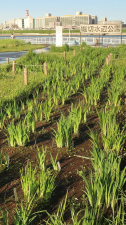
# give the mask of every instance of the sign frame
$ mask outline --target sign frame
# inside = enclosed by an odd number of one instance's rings
[[[80,27],[80,31],[81,33],[90,34],[112,34],[110,35],[115,34],[117,35],[120,34],[118,35],[122,34],[122,24],[108,24],[110,25],[106,24],[108,25],[104,24],[103,25],[95,24],[91,24],[85,25],[87,24],[81,24]]]

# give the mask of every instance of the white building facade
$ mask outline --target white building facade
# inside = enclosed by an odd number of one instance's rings
[[[17,18],[17,24],[20,30],[21,28],[22,30],[22,18]]]
[[[28,17],[24,19],[24,28],[26,29],[33,28],[33,17],[32,16],[28,16]]]

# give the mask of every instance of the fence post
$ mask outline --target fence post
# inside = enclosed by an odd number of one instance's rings
[[[13,76],[15,72],[15,61],[13,61],[12,70]]]
[[[73,55],[75,56],[75,48],[73,51]]]
[[[81,46],[80,49],[81,51]]]
[[[24,68],[24,84],[27,85],[28,85],[28,79],[27,72],[27,68]]]
[[[64,61],[66,58],[66,52],[64,52]]]
[[[109,63],[109,60],[107,56],[106,60],[106,64],[108,67]]]
[[[7,58],[7,64],[9,64],[9,58]]]
[[[47,74],[47,65],[45,61],[44,66],[44,72],[46,76]]]

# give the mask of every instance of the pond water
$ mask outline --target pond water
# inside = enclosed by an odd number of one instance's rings
[[[7,62],[7,58],[9,58],[9,62],[10,61],[17,59],[25,54],[26,54],[27,51],[23,51],[19,52],[0,52],[0,64]]]
[[[26,51],[23,51],[19,52],[0,52],[0,64],[5,63],[7,62],[7,58],[9,58],[9,61],[11,61],[15,60],[19,58],[28,52]],[[47,47],[42,49],[38,49],[32,50],[37,54],[39,54],[43,52],[47,52],[50,51],[50,47]]]

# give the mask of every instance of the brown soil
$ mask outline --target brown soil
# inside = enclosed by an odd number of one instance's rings
[[[48,123],[44,122],[36,122],[36,130],[35,134],[31,134],[29,143],[24,147],[19,147],[13,148],[8,146],[8,142],[6,138],[6,133],[4,130],[0,131],[0,150],[3,150],[5,154],[10,155],[10,165],[8,170],[6,170],[0,174],[0,207],[3,211],[6,207],[11,212],[15,209],[16,205],[13,189],[15,188],[17,189],[18,201],[23,200],[23,192],[21,188],[20,177],[20,169],[25,167],[27,163],[28,158],[34,167],[38,165],[37,160],[37,146],[41,149],[42,145],[48,147],[47,162],[50,163],[50,151],[54,158],[59,151],[58,159],[61,165],[61,170],[56,180],[57,185],[52,195],[51,199],[49,203],[43,207],[41,203],[37,205],[39,206],[33,211],[43,210],[47,210],[50,214],[56,212],[60,202],[65,197],[67,189],[69,191],[68,195],[68,199],[75,202],[76,208],[81,209],[83,206],[82,196],[84,193],[84,185],[83,181],[79,175],[77,175],[77,170],[81,170],[83,165],[88,177],[89,171],[92,167],[90,160],[75,156],[74,155],[84,156],[87,157],[91,156],[92,145],[91,140],[88,134],[89,132],[88,127],[93,130],[96,128],[100,133],[100,127],[98,122],[98,118],[94,107],[93,106],[90,113],[88,116],[86,124],[80,124],[78,137],[74,135],[73,136],[72,140],[74,140],[74,148],[69,149],[65,147],[60,149],[60,151],[57,147],[55,142],[53,142],[53,137],[51,128],[57,130],[56,120],[57,122],[60,116],[60,112],[54,113],[53,116],[53,123],[51,119]],[[37,225],[41,224],[45,224],[43,220],[48,218],[45,213],[38,215],[32,224]],[[118,114],[119,123],[125,123],[125,116],[126,108],[124,104],[124,100],[122,98],[122,103],[123,107],[121,112]],[[107,98],[107,92],[104,90],[102,93],[101,99],[98,103],[98,110],[105,105]],[[64,106],[59,106],[61,111],[68,115],[68,110],[70,106],[70,101],[66,101]],[[66,211],[64,216],[65,222],[71,222],[70,215],[70,211],[67,203]],[[72,102],[78,101],[84,97],[80,94],[76,94],[71,97]],[[11,217],[9,213],[9,225],[13,224]],[[112,212],[108,210],[105,214],[106,216]],[[44,134],[41,133],[43,127],[45,128]],[[125,158],[122,165],[123,169],[125,162]],[[102,141],[101,143],[100,143],[102,148]],[[36,141],[36,147],[35,144],[35,139]],[[40,96],[41,99],[41,93]]]

